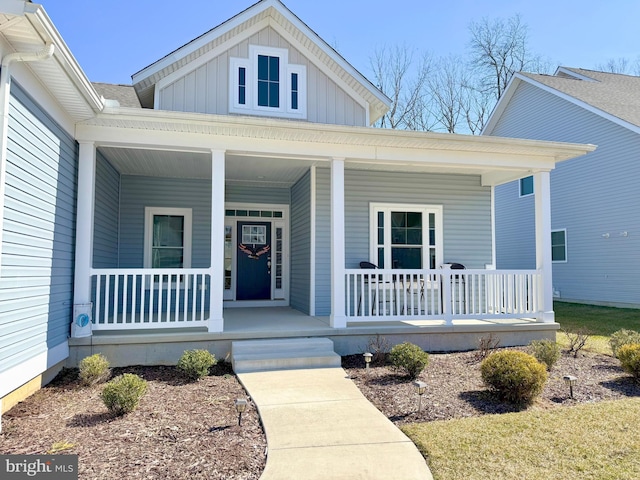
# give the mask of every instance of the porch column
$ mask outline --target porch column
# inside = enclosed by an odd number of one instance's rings
[[[91,285],[90,272],[92,267],[95,189],[96,149],[94,142],[79,142],[78,188],[77,199],[76,230],[74,289],[74,305],[90,304],[91,300]],[[76,336],[76,331],[72,328],[72,334]],[[80,336],[87,336],[88,332],[84,332]]]
[[[345,301],[345,226],[344,169],[344,158],[334,158],[331,163],[331,286],[331,309],[330,324],[332,328],[346,328]]]
[[[212,176],[211,217],[211,235],[210,290],[209,294],[210,302],[208,332],[222,332],[224,327],[223,321],[224,269],[224,230],[225,208],[225,150],[211,150],[212,158]]]
[[[551,323],[555,321],[553,306],[552,266],[551,245],[551,219],[550,172],[538,172],[534,176],[535,218],[536,246],[536,269],[541,272],[541,283],[539,290],[539,314],[538,321]]]

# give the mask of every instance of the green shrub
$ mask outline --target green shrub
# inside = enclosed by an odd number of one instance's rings
[[[550,370],[560,358],[561,354],[561,349],[557,342],[550,340],[538,340],[531,342],[530,346],[533,356],[541,363],[546,365],[547,370]]]
[[[210,367],[216,364],[215,356],[206,350],[201,349],[199,350],[189,350],[185,351],[179,360],[177,366],[177,368],[185,374],[189,378],[193,380],[198,380],[208,375]]]
[[[429,360],[429,355],[418,346],[408,342],[396,345],[392,348],[389,357],[389,359],[394,368],[405,372],[407,376],[413,379],[417,378],[418,376],[428,364]]]
[[[610,336],[610,340],[609,342],[614,356],[618,358],[618,351],[622,346],[632,344],[640,344],[640,332],[635,331],[626,329],[622,329],[615,332]]]
[[[637,379],[640,380],[640,344],[628,344],[620,347],[617,352],[618,353],[618,357],[624,370],[628,373],[632,375]]]
[[[532,356],[523,352],[512,350],[506,350],[499,352],[493,353],[482,362],[481,367],[482,379],[486,385],[497,393],[499,397],[506,401],[517,404],[529,404],[542,390],[547,379],[547,373],[544,365],[539,362]]]
[[[147,382],[137,375],[126,373],[117,377],[106,384],[101,394],[101,398],[110,412],[116,415],[123,415],[136,409],[142,397],[147,392]]]
[[[84,385],[92,385],[100,383],[107,380],[111,374],[109,361],[101,354],[98,353],[82,359],[79,364],[79,378]]]

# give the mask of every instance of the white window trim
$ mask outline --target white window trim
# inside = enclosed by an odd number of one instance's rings
[[[184,217],[184,239],[183,262],[183,268],[191,268],[192,242],[192,209],[188,208],[147,207],[145,207],[145,220],[144,243],[144,268],[152,268],[152,253],[153,231],[153,217],[156,215],[171,215]]]
[[[521,198],[533,196],[535,191],[535,185],[531,193],[523,194],[522,191],[522,181],[523,179],[531,177],[533,182],[535,182],[535,178],[531,174],[530,176],[524,177],[518,180],[518,184],[519,196]]]
[[[552,260],[552,263],[567,263],[568,259],[568,241],[567,232],[566,228],[564,229],[552,229],[551,231],[551,235],[555,232],[564,232],[564,260]],[[553,243],[551,240],[551,246],[553,249]]]
[[[443,205],[437,205],[395,204],[389,203],[370,203],[369,240],[370,238],[370,262],[377,265],[377,250],[378,246],[377,241],[377,214],[380,210],[386,213],[392,211],[419,212],[423,214],[423,228],[422,261],[423,269],[428,269],[429,261],[428,250],[429,245],[425,247],[424,240],[429,238],[428,233],[428,214],[435,213],[436,242],[436,267],[443,265]],[[391,230],[385,221],[385,247],[391,245]],[[385,265],[391,264],[391,248],[385,248]]]
[[[249,45],[249,58],[241,58],[231,57],[229,61],[229,113],[249,114],[267,116],[277,116],[286,118],[307,119],[307,95],[306,66],[302,65],[289,64],[287,49],[283,49],[256,45]],[[279,58],[279,91],[280,103],[279,107],[273,107],[259,106],[257,93],[258,77],[258,59],[259,55],[264,55]],[[246,69],[246,85],[245,104],[240,104],[238,97],[238,70],[241,66]],[[298,109],[293,109],[291,103],[291,73],[298,73]]]

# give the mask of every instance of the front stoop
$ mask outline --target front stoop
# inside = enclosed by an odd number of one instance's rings
[[[320,368],[341,367],[341,358],[334,350],[333,342],[327,338],[293,338],[289,339],[273,339],[236,341],[232,342],[232,349],[231,356],[234,373],[243,373],[264,371],[298,369]]]

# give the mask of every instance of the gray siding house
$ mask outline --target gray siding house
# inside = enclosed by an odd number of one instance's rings
[[[552,303],[548,173],[560,162],[593,150],[589,145],[375,129],[370,126],[389,108],[390,100],[278,0],[263,0],[131,76],[132,85],[90,84],[41,5],[21,0],[0,0],[0,52],[2,56],[2,156],[0,160],[0,229],[2,233],[0,273],[0,395],[3,411],[52,376],[62,365],[75,366],[82,357],[100,351],[114,364],[173,364],[185,348],[207,348],[224,359],[232,339],[309,336],[332,337],[339,353],[356,352],[371,334],[384,333],[394,342],[410,339],[432,350],[473,347],[480,332],[494,331],[506,346],[556,334]],[[496,270],[492,232],[494,187],[527,175],[535,175],[536,241],[531,245],[532,265],[524,269]],[[464,264],[466,270],[451,271],[451,262]],[[362,261],[377,265],[378,269],[361,269]]]
[[[498,104],[483,133],[488,135],[595,144],[598,148],[581,159],[562,162],[551,174],[551,220],[553,252],[553,279],[554,297],[566,301],[640,308],[640,196],[638,190],[640,169],[640,77],[561,67],[553,76],[524,73],[516,74]],[[497,268],[531,268],[535,261],[529,248],[535,243],[533,202],[528,179],[499,186],[495,191]]]

